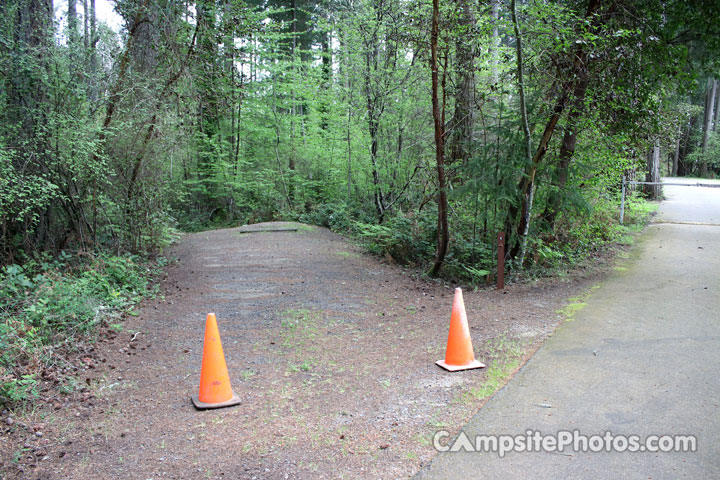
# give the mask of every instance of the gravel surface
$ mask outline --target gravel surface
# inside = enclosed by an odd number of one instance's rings
[[[0,429],[1,478],[62,479],[111,478],[118,479],[405,478],[414,474],[436,454],[429,441],[439,428],[455,432],[487,401],[487,393],[505,382],[564,318],[567,299],[585,293],[604,273],[602,268],[524,285],[510,285],[503,293],[491,289],[463,292],[476,357],[492,368],[449,373],[434,364],[444,356],[454,286],[424,279],[415,271],[383,263],[326,229],[278,222],[254,227],[273,227],[273,232],[244,232],[240,229],[217,230],[184,236],[166,255],[175,261],[167,268],[159,296],[145,303],[137,316],[126,319],[122,333],[106,332],[76,374],[84,388],[52,399],[19,421],[6,411]],[[233,389],[243,403],[221,410],[196,411],[189,399],[198,389],[205,315],[216,313]]]

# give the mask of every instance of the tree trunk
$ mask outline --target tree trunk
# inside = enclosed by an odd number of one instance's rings
[[[223,5],[222,21],[223,25],[223,48],[225,60],[224,73],[228,82],[228,94],[225,96],[226,100],[223,105],[225,112],[229,111],[231,121],[229,145],[230,145],[228,157],[231,161],[233,176],[237,178],[237,172],[238,168],[237,157],[239,138],[237,134],[237,124],[239,120],[240,109],[236,109],[236,105],[239,105],[238,98],[238,92],[236,76],[237,72],[236,63],[235,32],[234,25],[235,20],[231,10],[231,3],[224,0]]]
[[[342,80],[342,83],[345,90],[346,100],[346,133],[347,169],[347,201],[350,202],[352,197],[352,139],[351,135],[353,92],[351,81],[349,59],[350,54],[345,39],[342,29],[338,34],[340,46],[339,76]]]
[[[720,119],[720,87],[718,84],[717,78],[715,82],[716,86],[715,109],[715,113],[713,121],[712,130],[714,132],[718,130],[718,122]]]
[[[202,25],[200,20],[196,24],[193,35],[187,50],[184,60],[178,68],[178,70],[165,81],[162,89],[156,97],[156,101],[152,111],[153,113],[147,124],[146,132],[140,145],[139,151],[132,162],[133,166],[127,189],[125,210],[126,222],[130,219],[132,212],[131,208],[137,192],[137,185],[139,177],[148,146],[155,133],[160,108],[162,104],[167,98],[170,92],[170,88],[175,84],[185,71],[187,65],[195,50],[196,42],[199,41],[199,31]],[[123,64],[127,64],[127,54],[130,50],[131,42],[133,37],[134,29],[131,29],[128,36],[126,49],[123,56],[124,63],[121,63],[121,73],[124,73]],[[104,139],[106,134],[105,130],[109,123],[112,117],[112,110],[108,109],[106,116],[105,122],[101,131],[101,144]],[[140,18],[138,13],[135,19],[136,23]],[[118,82],[122,79],[121,75]],[[116,86],[120,86],[119,82]]]
[[[97,84],[98,80],[98,70],[97,47],[97,43],[99,40],[97,33],[96,11],[95,0],[90,0],[90,8],[89,15],[86,14],[89,18],[90,45],[89,46],[90,53],[89,64],[90,84],[89,99],[94,103],[98,98],[98,88]]]
[[[531,137],[527,114],[527,106],[525,94],[524,77],[524,69],[522,45],[522,36],[520,32],[516,11],[516,4],[515,0],[511,0],[510,7],[514,33],[516,40],[516,57],[521,119],[524,136],[524,145],[525,161],[526,165],[532,165],[529,182],[530,182],[529,189],[524,200],[526,207],[523,213],[523,228],[520,232],[522,236],[521,245],[519,266],[522,267],[526,250],[534,192],[534,181],[536,168],[533,164],[531,153],[532,149],[531,142]]]
[[[73,71],[79,66],[77,62],[80,45],[79,44],[78,18],[77,15],[77,0],[68,0],[68,15],[67,19],[68,37],[68,44],[71,63],[70,67]]]
[[[325,93],[331,88],[332,82],[332,53],[330,47],[330,32],[323,32],[321,36],[321,55],[322,89]],[[321,117],[320,122],[320,128],[325,131],[328,127],[328,118],[329,106],[325,96],[323,96],[318,108]]]
[[[660,169],[660,140],[656,139],[654,142],[653,147],[649,150],[647,158],[647,165],[646,182],[661,182]],[[662,185],[644,185],[644,191],[648,198],[655,200],[660,198],[662,194]]]
[[[491,0],[491,15],[493,24],[491,46],[490,45],[491,68],[491,77],[492,89],[496,89],[498,81],[499,50],[500,43],[499,38],[499,29],[498,25],[499,21],[500,0]]]
[[[554,226],[558,211],[562,204],[562,200],[561,196],[566,186],[569,175],[569,167],[575,152],[578,136],[579,119],[584,111],[585,98],[590,79],[585,68],[582,68],[578,73],[577,83],[573,92],[570,111],[568,112],[566,125],[559,153],[557,169],[557,192],[550,196],[544,217],[550,225]]]
[[[219,130],[219,96],[216,66],[218,45],[216,38],[218,32],[216,14],[216,3],[211,0],[198,0],[196,4],[198,33],[197,42],[199,71],[197,80],[198,88],[198,117],[200,130],[204,136],[198,146],[198,177],[206,180],[212,176],[213,167],[211,158],[213,154],[212,144]]]
[[[10,65],[9,72],[3,71],[0,75],[13,80],[2,82],[5,89],[1,95],[4,101],[0,107],[0,116],[15,128],[9,129],[13,133],[3,139],[5,148],[13,153],[13,167],[19,177],[44,177],[49,181],[55,181],[49,173],[51,132],[48,127],[48,118],[50,109],[47,91],[47,80],[51,75],[48,61],[52,56],[51,48],[53,35],[53,4],[51,0],[20,0],[13,8],[0,7],[3,14],[13,13],[12,31],[0,34],[4,41],[3,55],[7,54],[6,44],[14,43],[15,49],[10,53],[15,59]],[[43,248],[49,226],[53,224],[54,210],[44,203],[32,208],[28,207],[22,218],[12,219],[8,229],[0,233],[0,248],[5,251],[6,239],[11,238],[10,248],[12,256],[21,241],[26,254],[37,248]],[[5,39],[5,35],[12,35],[12,39]],[[2,218],[5,212],[0,212]]]
[[[146,2],[144,6],[140,6],[138,12],[141,12],[140,22],[135,27],[135,40],[132,45],[131,56],[133,69],[144,74],[150,74],[155,70],[159,63],[159,46],[161,45],[160,26],[163,20],[161,15],[159,2],[153,0]],[[197,1],[198,21],[201,20],[204,14],[204,6],[207,0]],[[97,41],[93,37],[92,42]]]
[[[671,176],[675,178],[678,174],[678,169],[679,161],[681,146],[681,137],[679,134],[677,140],[675,144],[675,148],[672,161]]]
[[[376,90],[373,85],[373,78],[378,72],[379,45],[377,27],[375,27],[370,38],[364,42],[365,57],[364,82],[368,123],[368,130],[370,137],[370,148],[371,170],[373,182],[373,198],[379,223],[384,222],[385,208],[385,201],[381,186],[378,165],[379,135],[379,122],[384,109],[383,93]],[[382,18],[381,10],[376,5],[375,20],[379,24]]]
[[[352,184],[352,154],[351,131],[351,127],[352,111],[349,105],[347,111],[346,135],[347,157],[347,202],[350,203],[352,196],[351,188]]]
[[[25,68],[10,73],[11,78],[18,79],[14,82],[7,82],[7,100],[10,120],[20,126],[15,139],[19,150],[24,150],[25,141],[31,144],[46,136],[45,128],[41,125],[47,117],[47,94],[43,79],[49,76],[47,60],[52,56],[48,50],[52,42],[53,10],[52,0],[24,0],[19,2],[16,11],[15,27],[13,33],[15,42],[22,51],[11,53],[35,57],[34,62]],[[38,148],[33,151],[45,153],[46,148]],[[16,148],[16,142],[9,139],[9,145]]]
[[[717,80],[709,77],[706,93],[703,129],[702,157],[699,163],[699,175],[704,178],[707,174],[708,161],[706,157],[710,133],[712,129],[712,123],[715,115],[714,111],[715,105],[715,99],[717,91]]]
[[[475,100],[475,83],[474,66],[475,50],[471,42],[467,42],[467,37],[472,36],[475,22],[474,17],[469,0],[456,0],[457,8],[459,12],[459,23],[462,33],[457,35],[456,44],[456,73],[458,80],[455,93],[455,109],[451,127],[452,135],[449,142],[450,158],[451,163],[458,162],[466,163],[469,159],[472,145],[472,136],[474,120]]]
[[[438,183],[438,224],[436,257],[434,263],[428,272],[429,276],[436,276],[442,267],[449,243],[448,206],[445,178],[444,161],[444,121],[440,104],[438,78],[438,54],[437,56],[439,33],[439,0],[433,0],[431,36],[431,59],[432,105],[434,124],[434,136],[436,151],[436,163]]]
[[[378,147],[378,122],[375,118],[371,117],[369,119],[369,130],[371,142],[370,148],[372,172],[374,191],[374,201],[379,223],[383,223],[384,220],[385,208],[383,195],[380,183],[379,173],[377,161]],[[370,104],[371,100],[368,97],[368,110],[373,113],[374,109]]]
[[[551,139],[558,122],[566,108],[571,93],[576,92],[582,82],[583,73],[587,68],[588,55],[582,44],[578,44],[573,53],[573,64],[562,84],[550,117],[546,123],[544,130],[534,154],[532,160],[518,186],[518,190],[521,196],[521,203],[519,211],[514,205],[509,208],[506,229],[508,233],[508,240],[512,242],[508,249],[509,256],[516,258],[521,252],[523,242],[518,241],[528,229],[535,186],[535,177],[539,165],[545,156]],[[591,0],[584,17],[595,23],[600,21],[599,17],[592,18],[601,6],[601,0]],[[516,228],[512,228],[512,223],[516,221],[519,212],[521,214]]]
[[[693,147],[692,142],[691,144],[692,133],[700,116],[696,115],[690,118],[682,138],[682,143],[680,153],[678,160],[678,176],[686,176],[692,174],[692,169],[690,164],[687,160],[688,155],[692,153]]]
[[[290,122],[290,153],[288,157],[288,197],[289,207],[292,209],[295,201],[295,181],[296,159],[297,154],[296,147],[295,123],[297,112],[295,89],[291,89]],[[291,20],[291,51],[290,53],[292,82],[296,82],[298,77],[296,69],[297,65],[296,53],[298,42],[298,14],[296,0],[290,0]]]
[[[89,13],[88,0],[82,0],[83,12],[83,45],[86,55],[89,50],[90,42],[89,17]],[[86,65],[87,63],[87,56],[86,58]]]

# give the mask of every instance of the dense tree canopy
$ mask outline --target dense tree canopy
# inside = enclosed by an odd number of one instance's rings
[[[492,266],[495,235],[502,229],[508,233],[508,258],[512,267],[539,265],[588,251],[595,239],[611,235],[618,186],[622,175],[644,177],[649,165],[670,174],[712,176],[720,173],[718,58],[720,38],[716,1],[645,0],[469,1],[343,0],[316,2],[300,0],[245,1],[241,0],[117,0],[114,5],[125,26],[115,33],[95,17],[95,1],[5,0],[0,9],[0,249],[6,264],[42,251],[111,249],[149,252],[165,244],[173,231],[285,218],[319,223],[366,239],[371,248],[405,262],[431,267],[430,272],[481,278]]]

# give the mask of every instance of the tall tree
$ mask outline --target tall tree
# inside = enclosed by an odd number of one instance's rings
[[[89,0],[89,11],[88,8],[88,0],[84,0],[84,22],[86,26],[85,38],[89,35],[89,45],[85,45],[88,52],[88,74],[90,81],[89,98],[91,102],[95,102],[99,95],[97,82],[98,66],[97,45],[99,40],[97,30],[96,7],[96,0]],[[89,22],[89,30],[87,27]]]
[[[198,138],[198,172],[201,178],[209,178],[212,174],[213,156],[215,152],[215,142],[220,126],[218,71],[217,16],[215,0],[197,0],[196,5],[198,30],[197,49],[197,61],[198,105],[198,123],[201,134]]]
[[[11,255],[20,245],[30,252],[36,247],[45,248],[55,216],[50,203],[57,198],[55,189],[46,188],[39,191],[40,184],[54,185],[50,168],[52,157],[48,124],[51,111],[48,94],[47,82],[50,77],[50,63],[53,33],[53,0],[17,0],[13,2],[3,2],[0,12],[4,26],[2,35],[5,41],[3,47],[3,80],[4,94],[0,94],[0,100],[4,100],[4,108],[0,108],[0,116],[4,129],[0,138],[4,142],[10,156],[12,169],[3,175],[12,175],[16,181],[10,183],[18,190],[14,196],[19,203],[16,214],[3,225],[0,248]]]
[[[68,13],[67,18],[68,40],[71,55],[77,55],[78,44],[79,40],[77,5],[77,0],[68,0]]]
[[[467,162],[471,153],[473,131],[475,112],[475,51],[474,42],[467,40],[476,36],[475,19],[470,0],[455,0],[458,18],[457,26],[454,31],[456,56],[455,67],[456,76],[454,97],[455,101],[455,107],[450,126],[451,133],[449,141],[450,158],[451,162]]]
[[[708,151],[708,145],[711,132],[713,128],[713,122],[715,115],[714,111],[716,107],[715,105],[715,101],[717,94],[718,81],[713,78],[708,78],[705,99],[703,130],[702,149],[703,158],[700,160],[699,167],[699,173],[701,177],[707,176],[707,160],[706,155]]]
[[[439,85],[439,66],[438,55],[439,31],[439,0],[433,0],[430,43],[431,51],[430,63],[432,92],[432,111],[434,123],[434,135],[437,178],[437,199],[438,209],[437,232],[437,245],[434,263],[428,272],[429,276],[437,276],[442,266],[448,249],[449,243],[448,205],[445,171],[444,145],[445,127],[445,112],[444,91],[439,90],[444,87],[444,76],[445,72],[443,69],[443,85]]]
[[[518,86],[522,127],[524,136],[524,144],[525,165],[533,165],[530,126],[528,120],[524,78],[524,65],[522,43],[522,37],[518,23],[515,0],[511,0],[510,6],[516,45],[516,55]],[[519,267],[523,266],[526,249],[535,188],[535,178],[536,170],[534,166],[530,170],[529,186],[524,201],[525,208],[523,221],[524,227],[520,233],[522,237],[521,240]]]
[[[712,132],[718,131],[718,122],[720,118],[720,86],[718,86],[718,81],[716,78],[716,90],[714,120],[713,118]]]
[[[647,164],[645,181],[653,184],[644,185],[644,191],[649,198],[654,199],[659,199],[662,194],[662,186],[656,184],[661,182],[660,167],[660,159],[661,155],[660,142],[659,138],[655,138],[647,154]]]

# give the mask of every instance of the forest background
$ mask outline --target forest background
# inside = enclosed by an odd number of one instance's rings
[[[430,275],[471,284],[493,282],[498,231],[507,232],[507,269],[527,276],[577,263],[626,235],[649,209],[637,191],[631,196],[625,226],[617,225],[621,177],[657,181],[661,174],[706,177],[720,175],[720,136],[718,130],[720,26],[717,0],[408,1],[404,0],[117,0],[112,4],[123,25],[117,32],[97,18],[95,0],[4,0],[0,8],[0,345],[0,400],[11,405],[32,396],[38,373],[96,325],[130,307],[148,293],[149,256],[157,254],[179,233],[279,219],[327,226],[362,242],[368,249],[398,263],[420,267]],[[661,193],[651,186],[644,194],[654,199]]]

